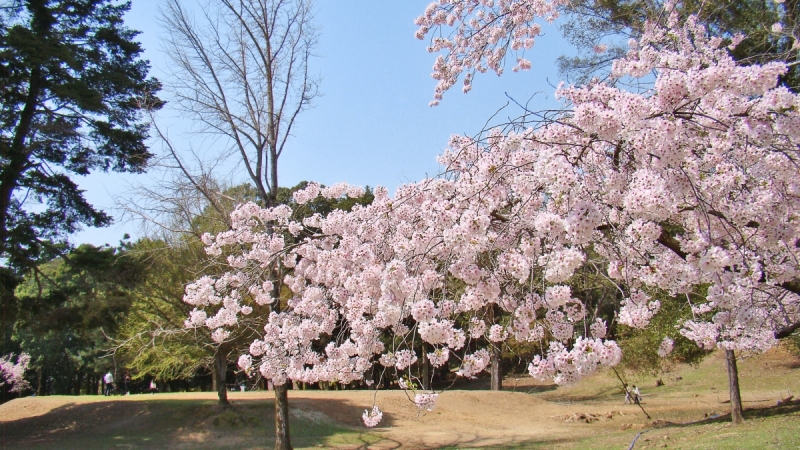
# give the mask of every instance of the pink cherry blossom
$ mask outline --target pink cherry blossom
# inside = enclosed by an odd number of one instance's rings
[[[30,356],[26,353],[21,353],[17,358],[16,362],[13,361],[13,354],[0,358],[0,386],[10,387],[9,392],[23,392],[31,387],[24,377],[26,371],[30,363]]]
[[[371,428],[376,426],[382,421],[383,414],[377,406],[373,406],[372,410],[366,410],[362,416],[363,421],[366,426]]]
[[[662,341],[657,352],[659,356],[663,358],[669,355],[673,351],[674,342],[671,338],[665,337]]]

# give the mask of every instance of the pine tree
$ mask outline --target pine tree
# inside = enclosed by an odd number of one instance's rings
[[[101,227],[111,223],[112,217],[90,205],[71,177],[88,174],[95,170],[138,173],[144,171],[151,156],[145,143],[149,126],[141,119],[144,108],[159,108],[162,102],[155,96],[161,87],[158,81],[148,77],[149,63],[141,58],[142,46],[134,40],[138,33],[124,26],[122,16],[130,7],[130,2],[119,3],[108,0],[0,0],[0,255],[16,272],[31,267],[44,251],[53,251],[53,243],[64,242],[65,236],[85,226]]]

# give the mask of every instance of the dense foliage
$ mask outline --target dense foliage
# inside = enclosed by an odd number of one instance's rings
[[[36,267],[17,289],[18,313],[12,338],[30,358],[30,369],[36,373],[36,389],[39,394],[63,394],[96,393],[98,379],[109,368],[116,369],[115,363],[108,355],[108,338],[115,335],[124,316],[128,313],[133,299],[131,292],[141,279],[141,266],[126,255],[126,249],[83,245],[66,254]]]

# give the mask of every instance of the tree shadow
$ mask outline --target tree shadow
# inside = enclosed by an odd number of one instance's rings
[[[789,369],[796,369],[800,368],[800,360],[795,360],[797,359],[789,361],[784,365]]]
[[[800,401],[796,400],[784,404],[758,408],[746,408],[743,413],[746,421],[748,419],[764,418],[795,413],[800,412]]]
[[[465,378],[461,377],[449,382],[438,382],[433,384],[434,389],[454,390],[475,391],[487,391],[491,390],[491,379],[489,375],[484,373],[474,378]],[[551,383],[547,384],[543,383],[538,383],[534,384],[526,383],[521,384],[516,381],[513,374],[509,374],[504,379],[502,385],[502,391],[506,392],[537,393],[547,392],[557,389],[558,385]],[[521,380],[530,377],[520,377]]]
[[[559,387],[558,385],[553,383],[554,384],[543,384],[523,386],[516,388],[512,386],[507,388],[504,386],[504,391],[508,391],[521,392],[529,394],[536,394],[554,391]]]
[[[800,401],[794,401],[787,404],[762,407],[747,408],[743,410],[743,415],[745,420],[761,419],[790,414],[800,413]],[[672,427],[679,428],[692,427],[711,424],[727,423],[731,423],[731,414],[730,412],[723,414],[716,414],[705,419],[689,422],[681,423],[677,423],[658,420],[653,423],[654,427]]]
[[[51,449],[76,448],[120,448],[137,449],[180,448],[215,449],[236,448],[269,449],[274,446],[274,400],[233,400],[230,408],[222,408],[213,400],[153,400],[138,401],[100,401],[76,404],[72,403],[54,409],[40,416],[24,418],[0,423],[0,444],[5,448],[28,448]],[[290,428],[292,444],[297,447],[368,447],[380,441],[382,447],[391,446],[391,442],[371,432],[366,427],[337,422],[315,407],[314,400],[300,402],[293,399],[290,403]],[[363,409],[339,400],[325,399],[325,409],[337,410],[340,414],[360,419]],[[381,425],[391,426],[392,418],[385,414]]]
[[[610,386],[594,393],[585,395],[580,395],[567,393],[557,396],[549,394],[542,398],[548,401],[558,403],[570,403],[574,402],[579,403],[585,403],[595,401],[607,401],[617,396],[622,402],[624,398],[624,393],[620,386]],[[557,389],[558,385],[553,385],[553,390]]]
[[[515,450],[530,449],[550,449],[557,445],[562,446],[575,441],[574,440],[561,438],[557,439],[528,440],[514,439],[495,445],[489,444],[482,438],[476,437],[471,439],[464,436],[459,436],[450,443],[444,445],[433,447],[423,447],[426,448],[431,448],[439,450],[450,450],[470,448],[493,449]]]

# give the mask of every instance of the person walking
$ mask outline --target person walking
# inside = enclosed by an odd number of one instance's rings
[[[634,401],[637,405],[638,404],[641,402],[641,396],[639,388],[635,385],[633,385],[633,395]]]
[[[625,404],[632,404],[633,402],[631,396],[631,392],[630,388],[626,385],[624,385],[625,395],[624,405]]]
[[[105,375],[103,379],[104,383],[104,395],[106,396],[110,396],[113,388],[114,377],[110,370]]]

